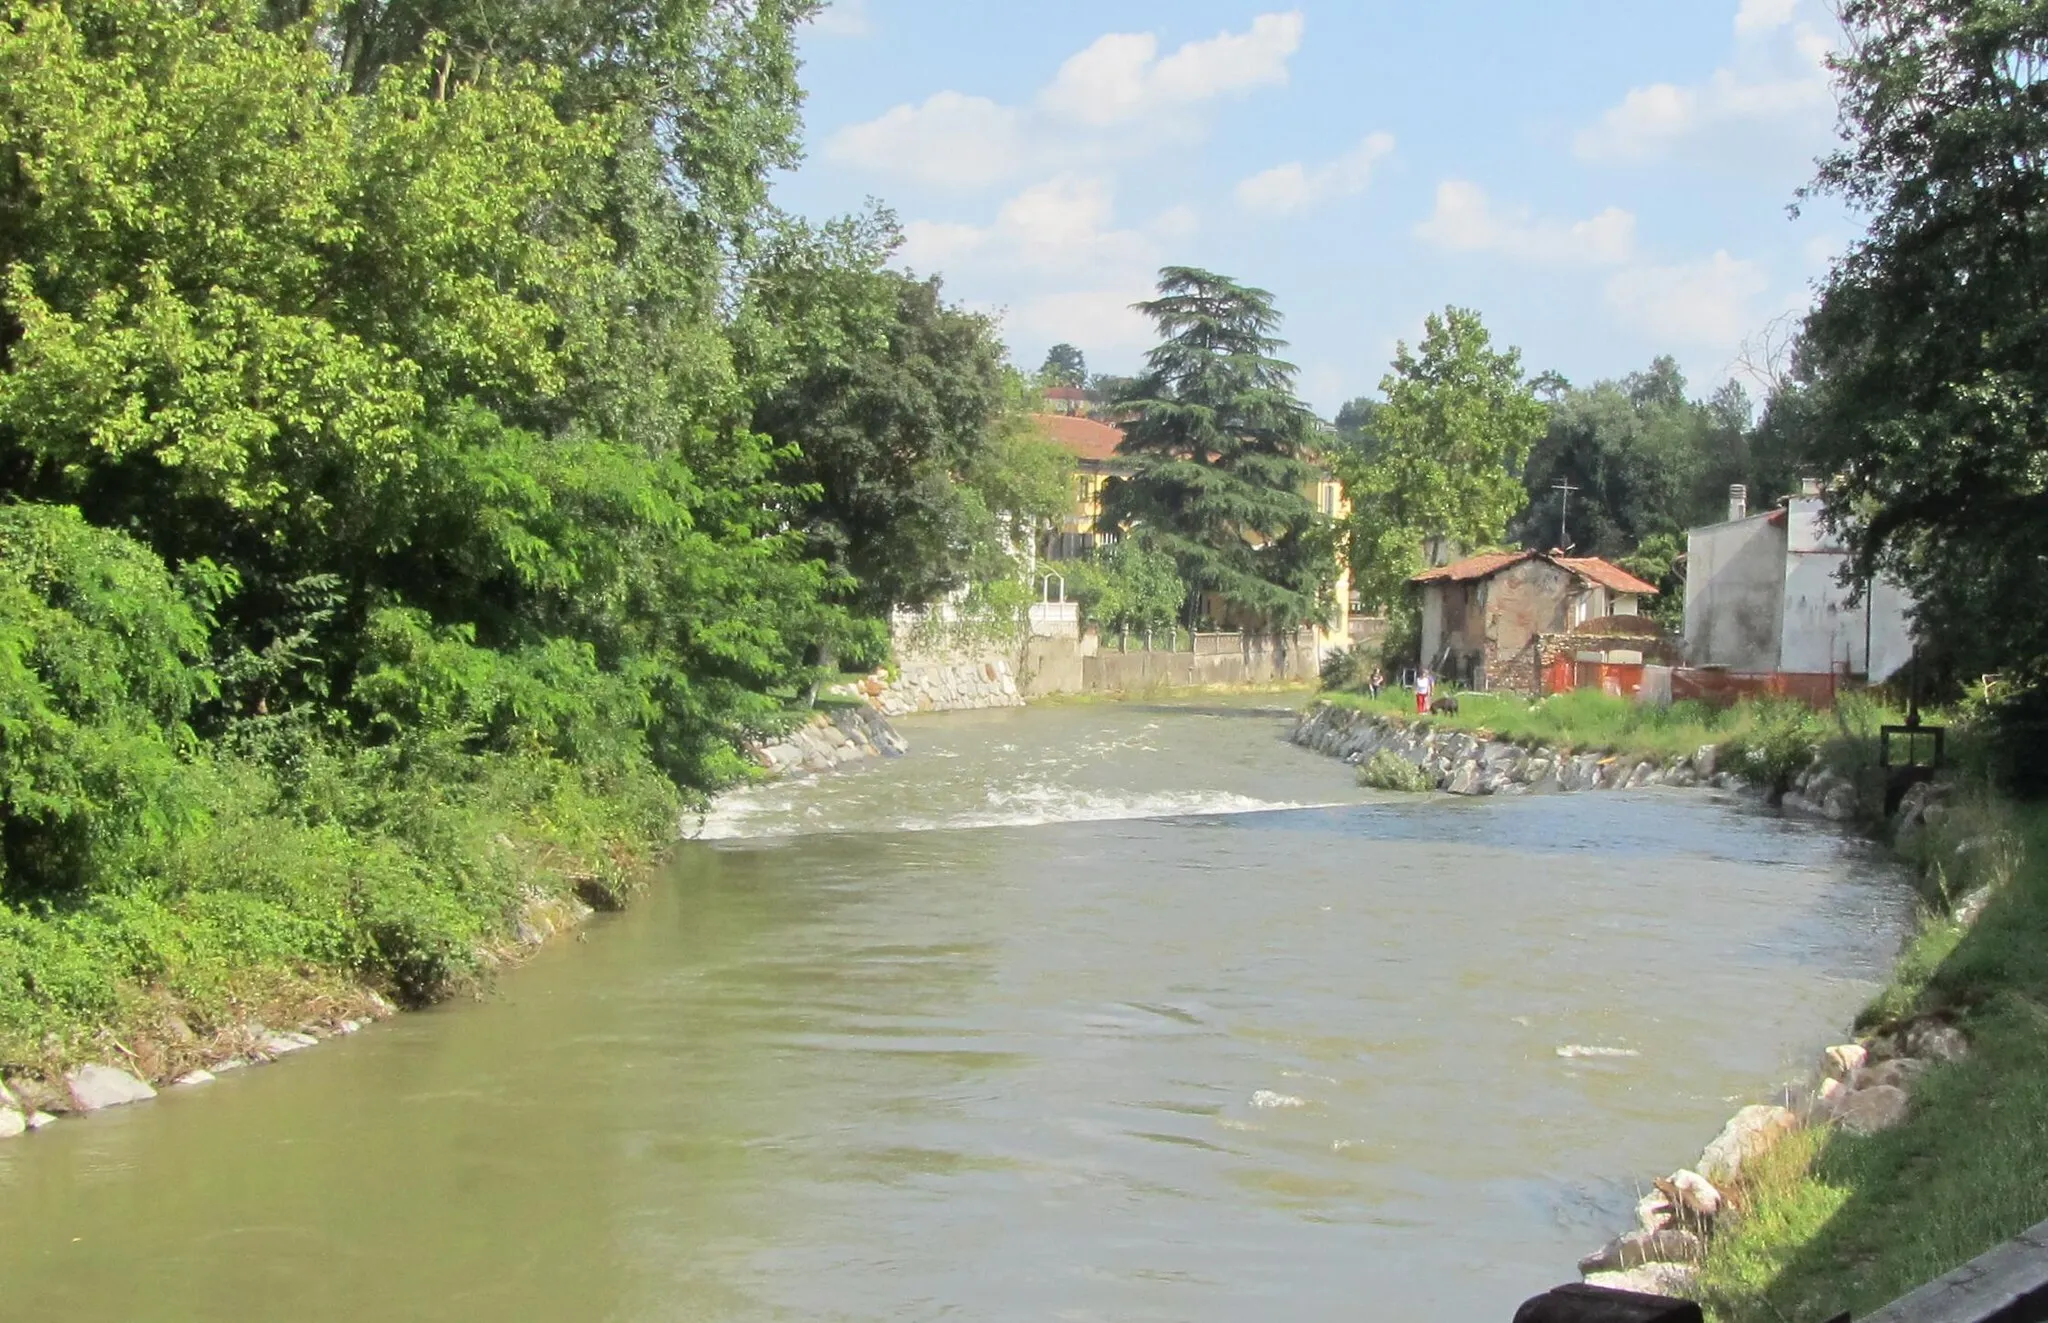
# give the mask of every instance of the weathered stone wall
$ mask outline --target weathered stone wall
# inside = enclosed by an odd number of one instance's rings
[[[776,740],[750,747],[749,751],[763,767],[777,774],[823,771],[864,758],[900,755],[909,747],[881,713],[864,704],[818,713],[812,720]]]
[[[859,697],[887,717],[898,717],[923,712],[941,712],[1023,706],[1024,699],[1010,662],[1001,656],[986,656],[971,660],[952,660],[933,663],[906,662],[894,678],[880,670],[860,681],[835,687],[834,692]]]
[[[1296,637],[1226,634],[1196,634],[1191,648],[1177,649],[1130,647],[1122,651],[1105,639],[1094,655],[1082,658],[1084,689],[1092,693],[1139,693],[1150,689],[1313,682],[1317,677],[1318,659],[1313,636],[1305,632]]]

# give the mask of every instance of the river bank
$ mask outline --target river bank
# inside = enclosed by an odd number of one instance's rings
[[[292,970],[230,970],[231,989],[222,1007],[195,1008],[161,987],[124,988],[124,1012],[85,1040],[48,1040],[34,1065],[0,1072],[0,1141],[47,1128],[69,1114],[77,1116],[151,1100],[159,1090],[198,1088],[231,1071],[273,1063],[334,1038],[350,1036],[401,1011],[400,990],[354,976],[345,969],[302,966]],[[522,844],[504,830],[479,845],[480,854],[523,861],[518,889],[492,922],[480,927],[457,972],[408,1000],[419,1007],[478,990],[486,979],[580,929],[593,914],[626,905],[682,829],[677,823],[664,839],[595,841],[589,856],[564,849],[560,838]],[[884,716],[864,704],[832,704],[780,736],[748,746],[747,754],[767,778],[821,773],[856,760],[899,755],[908,747]]]
[[[1582,730],[1556,712],[1509,713],[1488,707],[1456,724],[1394,716],[1379,702],[1319,703],[1295,727],[1294,741],[1361,767],[1361,780],[1378,785],[1374,759],[1397,759],[1415,774],[1410,786],[1470,795],[1709,785],[1775,802],[1780,812],[1877,834],[1916,875],[1924,907],[1884,989],[1856,1018],[1853,1037],[1826,1050],[1810,1074],[1739,1110],[1696,1162],[1645,1186],[1636,1226],[1580,1261],[1581,1274],[1592,1284],[1696,1298],[1726,1323],[1779,1323],[1873,1310],[2030,1227],[2048,1213],[2048,1144],[2037,1121],[2048,1098],[2048,962],[2038,954],[2048,937],[2048,814],[2003,802],[1967,775],[1910,792],[1895,823],[1883,821],[1868,755],[1845,722],[1832,737],[1816,722],[1804,741],[1780,734],[1773,749],[1740,719],[1721,743],[1671,752],[1707,732],[1592,702]],[[1495,738],[1481,724],[1520,725],[1522,742]],[[1650,737],[1615,749],[1638,721]]]

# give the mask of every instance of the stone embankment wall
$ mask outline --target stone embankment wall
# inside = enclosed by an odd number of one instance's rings
[[[883,714],[864,704],[817,713],[811,721],[773,741],[752,746],[749,751],[762,767],[776,774],[825,771],[859,759],[903,754],[909,747]]]
[[[1304,716],[1290,736],[1294,743],[1353,764],[1362,764],[1384,749],[1418,767],[1439,789],[1463,796],[1634,788],[1660,785],[1733,787],[1740,779],[1715,767],[1715,746],[1705,746],[1691,755],[1663,760],[1596,752],[1576,754],[1540,748],[1533,749],[1469,732],[1404,722],[1386,715],[1322,704]]]
[[[1138,693],[1157,688],[1193,688],[1314,682],[1319,669],[1314,637],[1306,634],[1294,640],[1277,637],[1220,633],[1194,635],[1189,646],[1177,648],[1143,648],[1133,641],[1120,649],[1114,641],[1084,639],[1081,660],[1081,690],[1094,693]]]
[[[1002,657],[990,656],[972,659],[935,662],[906,662],[894,678],[879,670],[860,681],[833,687],[832,692],[860,698],[886,717],[900,717],[922,712],[960,711],[1022,706],[1025,701],[1010,662]]]

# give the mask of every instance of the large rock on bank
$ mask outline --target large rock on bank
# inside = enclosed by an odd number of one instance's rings
[[[77,1068],[64,1076],[72,1105],[78,1111],[89,1112],[151,1099],[156,1096],[155,1090],[146,1083],[125,1071],[106,1065],[92,1064]]]
[[[1743,1108],[1732,1117],[1719,1135],[1703,1152],[1697,1171],[1714,1185],[1724,1188],[1737,1181],[1745,1164],[1758,1157],[1799,1124],[1796,1115],[1786,1107],[1771,1105],[1751,1105]]]

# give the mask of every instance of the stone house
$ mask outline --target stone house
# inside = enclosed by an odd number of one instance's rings
[[[1824,500],[1818,482],[1809,481],[1772,511],[1749,514],[1745,489],[1732,487],[1728,520],[1689,531],[1684,645],[1689,664],[1753,673],[1849,674],[1882,683],[1903,668],[1912,656],[1911,597],[1902,586],[1883,576],[1862,585],[1861,600],[1851,604],[1852,586],[1840,582],[1850,555],[1822,522]]]
[[[1421,660],[1439,675],[1475,689],[1537,694],[1540,690],[1541,636],[1564,634],[1591,621],[1617,616],[1639,617],[1641,598],[1657,594],[1657,587],[1598,557],[1568,557],[1555,550],[1484,553],[1422,572],[1409,581],[1421,591]]]

